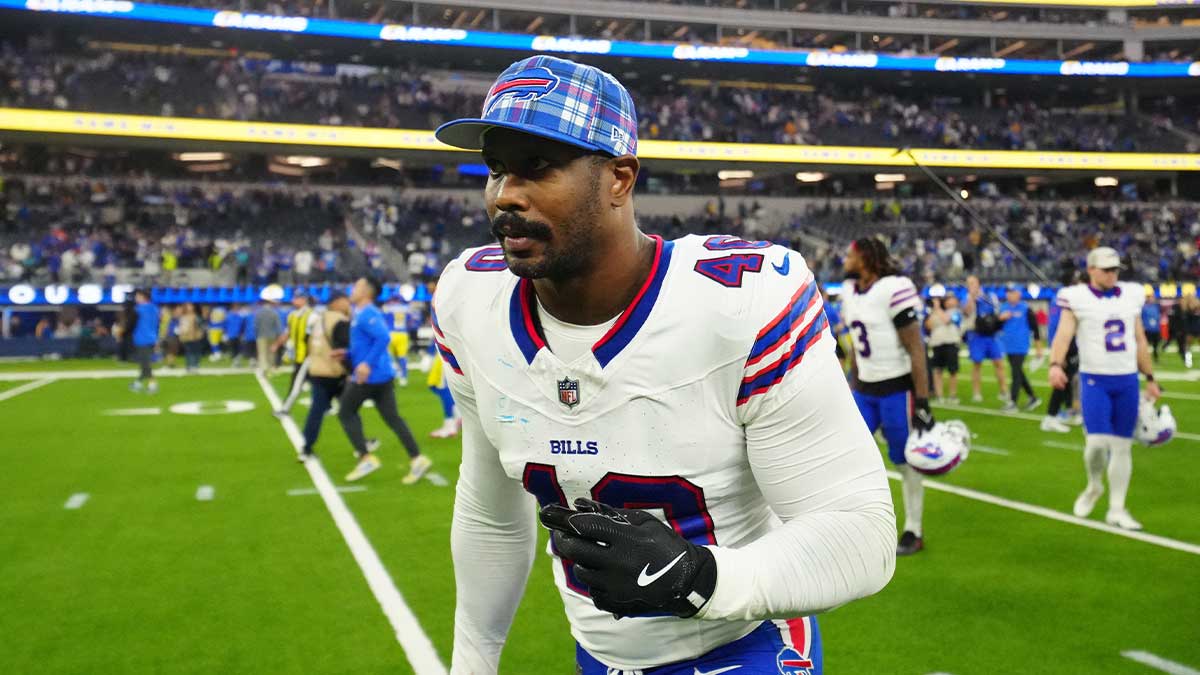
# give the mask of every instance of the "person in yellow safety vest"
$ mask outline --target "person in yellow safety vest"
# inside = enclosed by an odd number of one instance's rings
[[[314,328],[313,323],[318,318],[310,303],[310,297],[304,289],[297,287],[292,296],[293,309],[287,316],[287,331],[278,338],[274,346],[276,351],[287,343],[289,352],[293,357],[294,366],[288,395],[280,409],[276,411],[276,415],[287,415],[300,393],[306,380],[309,366],[307,362],[308,339]]]

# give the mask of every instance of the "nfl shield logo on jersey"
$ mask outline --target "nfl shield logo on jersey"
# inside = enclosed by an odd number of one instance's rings
[[[580,400],[579,388],[579,384],[578,380],[574,380],[564,377],[564,379],[557,382],[560,402],[570,408],[572,408],[579,404]]]
[[[777,664],[781,675],[812,675],[814,664],[812,660],[803,656],[796,649],[789,647],[785,647],[777,656]]]

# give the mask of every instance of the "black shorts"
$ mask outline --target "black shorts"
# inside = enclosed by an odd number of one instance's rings
[[[945,344],[936,346],[932,348],[933,356],[932,354],[931,365],[932,369],[947,370],[953,374],[957,373],[959,369],[959,345],[955,344]]]

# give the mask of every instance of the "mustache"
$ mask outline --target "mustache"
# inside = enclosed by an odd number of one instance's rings
[[[503,212],[492,221],[492,234],[498,241],[506,237],[518,238],[523,237],[538,240],[549,241],[552,237],[552,229],[548,224],[537,221],[529,220],[517,214],[509,212]]]

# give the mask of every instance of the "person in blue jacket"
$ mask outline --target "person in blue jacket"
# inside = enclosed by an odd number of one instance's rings
[[[1162,309],[1154,292],[1149,290],[1146,294],[1146,299],[1141,312],[1141,317],[1147,340],[1151,348],[1153,361],[1157,362],[1159,357],[1159,349],[1162,341],[1161,330]]]
[[[1035,393],[1024,371],[1024,362],[1033,344],[1037,342],[1037,353],[1041,354],[1042,349],[1037,321],[1033,311],[1022,298],[1022,289],[1015,284],[1010,284],[1006,291],[1006,299],[999,309],[999,318],[1002,323],[998,338],[1009,363],[1011,375],[1011,397],[1004,407],[1004,410],[1016,410],[1021,390],[1026,392],[1028,400],[1023,409],[1027,411],[1036,409],[1042,403]]]
[[[350,298],[355,309],[351,323],[349,352],[351,372],[348,382],[339,400],[339,419],[359,459],[357,466],[345,479],[355,481],[380,468],[381,464],[374,452],[368,450],[359,411],[365,400],[372,400],[384,421],[402,443],[410,458],[410,471],[402,481],[405,485],[416,483],[428,470],[433,462],[426,456],[421,454],[410,428],[398,414],[393,382],[396,374],[388,348],[391,340],[391,334],[383,313],[375,304],[382,290],[380,283],[373,278],[363,277],[354,284]]]
[[[135,291],[135,321],[132,331],[132,341],[136,361],[139,367],[139,376],[131,385],[131,389],[136,392],[145,390],[152,394],[158,391],[157,383],[152,373],[151,364],[154,354],[155,347],[158,342],[160,317],[158,306],[151,301],[149,291],[142,289]]]

